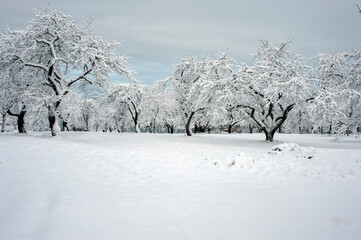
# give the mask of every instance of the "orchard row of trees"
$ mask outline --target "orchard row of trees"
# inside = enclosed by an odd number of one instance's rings
[[[267,41],[262,41],[251,65],[239,63],[230,57],[227,52],[211,57],[200,59],[193,57],[179,59],[172,72],[166,79],[146,87],[139,84],[133,76],[133,72],[128,66],[126,56],[116,56],[117,42],[107,42],[91,32],[89,23],[84,26],[77,26],[70,17],[54,10],[46,9],[42,11],[34,11],[34,18],[24,30],[8,31],[0,36],[0,107],[2,128],[4,132],[7,118],[16,119],[19,132],[25,133],[26,129],[37,130],[50,130],[53,136],[59,135],[60,130],[107,131],[135,131],[166,132],[185,131],[189,137],[195,132],[214,131],[240,131],[247,129],[251,132],[255,129],[264,133],[267,141],[273,141],[274,135],[277,131],[300,133],[324,132],[343,134],[357,133],[360,129],[361,115],[361,52],[322,54],[308,60],[289,50],[290,40],[273,44]],[[126,83],[109,84],[109,73],[117,73],[127,79]]]
[[[187,135],[191,135],[191,123],[195,121],[201,128],[213,126],[228,126],[228,131],[232,132],[232,127],[236,125],[254,125],[259,131],[264,133],[267,141],[273,141],[274,134],[279,131],[302,133],[307,132],[322,132],[326,127],[329,133],[356,133],[359,129],[361,121],[361,83],[360,52],[326,54],[321,54],[311,59],[316,67],[308,66],[305,58],[288,50],[290,41],[281,42],[274,44],[267,41],[261,41],[260,47],[254,57],[253,65],[239,64],[224,52],[214,59],[208,58],[198,61],[193,58],[181,59],[170,76],[165,82],[170,82],[173,90],[173,95],[178,107]]]

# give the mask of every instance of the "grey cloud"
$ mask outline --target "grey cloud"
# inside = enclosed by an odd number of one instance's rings
[[[98,34],[109,40],[117,40],[123,43],[118,53],[126,53],[130,58],[130,64],[139,73],[137,77],[145,83],[164,78],[170,70],[176,56],[182,57],[192,54],[198,56],[213,55],[230,47],[230,55],[239,61],[251,62],[250,55],[256,51],[260,39],[266,39],[276,41],[294,38],[292,49],[310,58],[320,52],[347,51],[359,47],[361,14],[357,12],[356,3],[352,0],[306,0],[302,1],[290,0],[267,1],[263,0],[255,1],[250,0],[236,1],[227,0],[217,1],[213,0],[205,1],[186,0],[180,1],[143,0],[77,1],[64,0],[50,2],[50,6],[74,17],[78,23],[92,16],[96,16],[93,29]],[[49,1],[27,1],[23,0],[13,1],[0,1],[0,31],[6,27],[6,22],[11,27],[19,28],[24,27],[32,16],[31,12],[32,8],[42,8],[48,5]]]

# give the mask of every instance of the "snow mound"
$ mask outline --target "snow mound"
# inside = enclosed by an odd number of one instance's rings
[[[305,178],[331,180],[350,178],[356,178],[361,180],[361,159],[358,155],[358,151],[345,150],[316,149],[312,147],[304,147],[294,143],[284,143],[273,147],[270,152],[266,153],[252,152],[250,148],[242,152],[236,152],[220,155],[220,154],[208,159],[212,166],[225,170],[237,171],[241,174],[252,175],[256,175],[281,179],[298,177]],[[347,154],[347,158],[343,157]]]
[[[273,152],[282,151],[295,151],[296,149],[300,149],[300,146],[298,144],[294,143],[283,143],[285,144],[281,144],[273,147],[272,150]]]
[[[286,155],[292,157],[298,158],[302,158],[311,159],[315,157],[316,150],[312,147],[302,147],[299,145],[295,143],[285,143],[273,147],[270,153],[268,154],[275,155]]]

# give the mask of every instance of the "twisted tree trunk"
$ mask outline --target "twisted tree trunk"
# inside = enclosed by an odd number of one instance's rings
[[[26,112],[26,108],[25,105],[23,105],[19,114],[16,114],[10,111],[12,110],[8,109],[7,113],[12,116],[17,117],[17,124],[19,133],[25,133],[27,132],[25,128],[25,120],[24,120]]]
[[[192,136],[192,133],[190,125],[193,117],[195,113],[196,112],[191,112],[191,113],[188,118],[186,122],[185,123],[185,128],[187,136]],[[187,118],[187,115],[186,116]]]

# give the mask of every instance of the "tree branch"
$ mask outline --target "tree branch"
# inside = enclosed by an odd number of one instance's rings
[[[8,114],[15,117],[19,117],[21,115],[19,114],[15,114],[12,112],[11,111],[9,108],[7,111]]]
[[[54,59],[57,59],[56,50],[55,52],[54,44],[58,39],[59,41],[59,37],[55,32],[56,37],[51,41],[47,41],[46,39],[37,39],[35,40],[39,43],[44,43],[48,45],[49,45],[50,48]]]
[[[88,75],[93,69],[95,65],[95,62],[92,62],[92,67],[90,68],[86,67],[85,71],[77,76],[78,77],[73,78],[67,85],[67,87],[69,87],[76,82],[82,79],[86,81],[91,84],[93,83],[87,78],[86,79],[86,75]]]
[[[39,64],[27,62],[24,62],[23,60],[19,58],[20,61],[26,66],[38,68],[43,70],[47,72],[49,71],[49,67],[48,69],[46,66]]]

